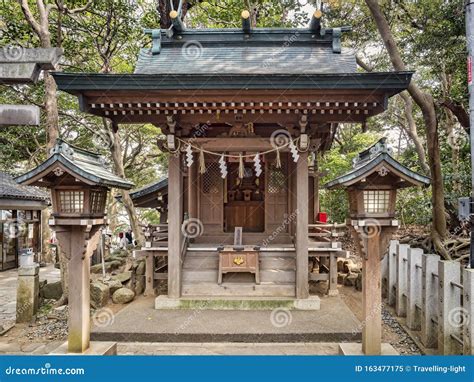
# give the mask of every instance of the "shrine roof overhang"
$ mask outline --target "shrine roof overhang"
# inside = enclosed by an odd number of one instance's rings
[[[220,114],[219,121],[224,121],[223,113],[260,114],[259,120],[274,123],[277,114],[310,114],[315,122],[363,122],[369,117],[381,113],[387,108],[388,98],[406,89],[410,83],[413,72],[379,72],[375,73],[290,74],[179,74],[181,75],[58,73],[53,74],[59,89],[78,96],[81,110],[94,115],[109,118],[118,123],[164,123],[168,115],[179,115],[182,121],[195,121],[200,118],[198,114]],[[247,116],[248,122],[252,122],[255,117]]]
[[[396,160],[389,154],[384,152],[383,152],[364,162],[350,171],[325,184],[323,187],[328,189],[347,188],[359,184],[362,180],[379,171],[383,168],[395,175],[399,177],[399,181],[396,186],[398,188],[402,188],[410,186],[427,186],[431,183],[429,178],[411,170]]]
[[[68,173],[87,184],[96,185],[110,188],[129,189],[133,188],[133,183],[116,175],[106,168],[106,165],[100,155],[77,147],[72,146],[59,139],[51,151],[48,159],[26,173],[15,178],[17,183],[29,185],[36,185],[46,187],[50,185],[46,178],[52,174],[59,174]]]

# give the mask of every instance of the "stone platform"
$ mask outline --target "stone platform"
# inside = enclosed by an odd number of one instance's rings
[[[272,310],[208,310],[198,309],[154,310],[154,297],[141,297],[129,304],[105,323],[92,329],[91,339],[97,341],[138,342],[197,343],[240,342],[257,343],[336,342],[353,342],[361,340],[361,325],[350,310],[339,297],[321,297],[321,309],[314,311],[301,311],[284,308],[276,308]]]

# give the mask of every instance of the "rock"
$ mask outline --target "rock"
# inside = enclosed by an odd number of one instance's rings
[[[105,269],[106,272],[110,272],[113,270],[117,269],[123,264],[122,260],[111,260],[113,261],[108,261],[104,263]],[[100,263],[95,265],[91,266],[91,273],[96,273],[94,274],[102,273],[102,264]]]
[[[145,288],[145,276],[143,275],[137,275],[136,277],[136,281],[134,291],[135,289],[135,295],[140,295],[144,292]]]
[[[344,273],[339,272],[338,275],[338,281],[337,279],[338,284],[342,284],[342,285],[344,284],[344,280],[347,275]]]
[[[362,273],[358,273],[357,276],[356,280],[355,281],[355,286],[356,290],[361,291],[362,291]]]
[[[127,271],[116,275],[112,277],[112,279],[120,281],[122,284],[125,283],[130,280],[132,276],[132,272],[131,271]]]
[[[118,280],[114,279],[112,279],[105,282],[109,287],[110,295],[112,295],[116,292],[115,291],[123,287],[122,283]]]
[[[40,292],[41,296],[46,299],[52,299],[57,300],[61,298],[62,294],[62,286],[61,281],[56,281],[58,282],[47,283],[44,285]]]
[[[107,260],[110,262],[117,262],[121,264],[121,265],[125,264],[126,260],[124,257],[119,257],[121,256],[112,255],[114,256],[109,256],[111,257]]]
[[[111,258],[113,256],[123,257],[121,258],[128,257],[129,254],[127,250],[121,249],[116,249],[118,250],[114,250],[111,254]]]
[[[344,280],[344,285],[349,286],[354,286],[355,284],[355,282],[358,276],[358,274],[355,274],[351,273],[346,276]]]
[[[337,262],[337,271],[340,272],[344,272],[344,264],[345,260],[343,259],[339,259]]]
[[[136,274],[139,275],[145,275],[146,268],[146,264],[145,261],[139,261],[136,270]]]
[[[116,290],[112,297],[112,301],[116,304],[125,304],[130,302],[134,299],[135,295],[135,293],[131,290],[127,288],[121,288],[117,290]]]
[[[90,286],[90,292],[91,306],[96,309],[102,308],[107,305],[109,297],[110,291],[108,286],[102,283],[98,282],[93,282]]]

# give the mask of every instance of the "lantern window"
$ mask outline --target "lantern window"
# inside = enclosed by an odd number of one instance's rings
[[[100,213],[104,212],[106,199],[106,191],[98,190],[92,190],[90,194],[90,207],[91,213],[95,214],[96,213]]]
[[[84,191],[60,191],[59,194],[60,204],[60,208],[61,212],[66,213],[83,213],[84,209]]]
[[[365,190],[364,193],[364,204],[365,212],[370,214],[373,213],[383,213],[388,212],[389,208],[390,191],[384,190]]]

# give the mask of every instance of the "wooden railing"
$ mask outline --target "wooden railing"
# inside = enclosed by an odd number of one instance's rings
[[[168,238],[168,224],[161,224],[151,225],[144,226],[143,228],[145,239],[145,248],[158,247],[163,246],[167,244]]]
[[[318,241],[322,241],[329,242],[341,237],[345,236],[347,227],[345,223],[316,223],[314,224],[309,224],[308,226],[309,230],[308,234],[309,238]]]

